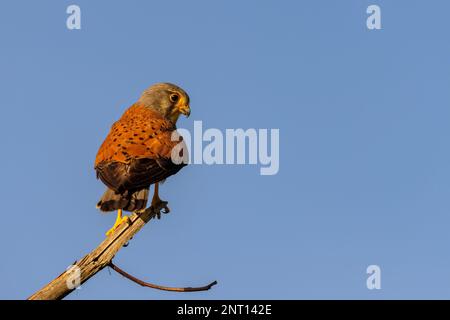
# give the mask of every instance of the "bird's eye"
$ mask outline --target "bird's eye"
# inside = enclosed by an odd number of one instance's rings
[[[177,94],[171,94],[170,97],[170,101],[175,103],[176,102],[179,100],[179,95]]]

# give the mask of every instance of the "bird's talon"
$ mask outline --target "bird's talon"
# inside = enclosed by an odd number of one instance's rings
[[[119,216],[118,216],[114,225],[111,229],[106,232],[106,236],[108,236],[112,234],[122,223],[125,223],[130,224],[130,218],[127,216],[121,216],[121,212]]]
[[[161,201],[159,205],[160,209],[160,213],[161,212],[164,214],[166,214],[170,212],[170,210],[168,206],[168,202],[166,201]]]
[[[156,202],[152,203],[151,208],[155,213],[155,217],[156,215],[157,219],[161,219],[161,213],[166,214],[170,212],[170,210],[168,206],[167,207],[168,202],[166,201],[158,201],[160,202]]]

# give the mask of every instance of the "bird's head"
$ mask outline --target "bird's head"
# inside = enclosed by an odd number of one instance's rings
[[[180,114],[182,114],[189,118],[190,113],[189,98],[188,94],[182,88],[170,83],[157,83],[145,90],[142,94],[138,102],[143,104],[147,107],[154,109],[161,113],[165,118],[170,120],[175,124],[177,121]]]

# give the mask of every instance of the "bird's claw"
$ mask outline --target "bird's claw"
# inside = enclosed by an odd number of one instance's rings
[[[122,223],[125,223],[130,224],[130,218],[128,216],[124,216],[122,217],[118,217],[114,225],[111,229],[106,232],[106,236],[108,236],[112,234]]]
[[[160,200],[156,203],[152,203],[151,208],[151,209],[155,214],[158,219],[162,218],[161,217],[161,213],[166,214],[167,214],[171,211],[170,210],[168,206],[168,203],[169,202]]]

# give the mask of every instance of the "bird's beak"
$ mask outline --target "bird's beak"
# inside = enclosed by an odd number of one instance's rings
[[[187,105],[183,105],[179,107],[179,109],[180,113],[186,115],[184,116],[189,117],[191,112],[190,107],[190,106],[186,104]]]

